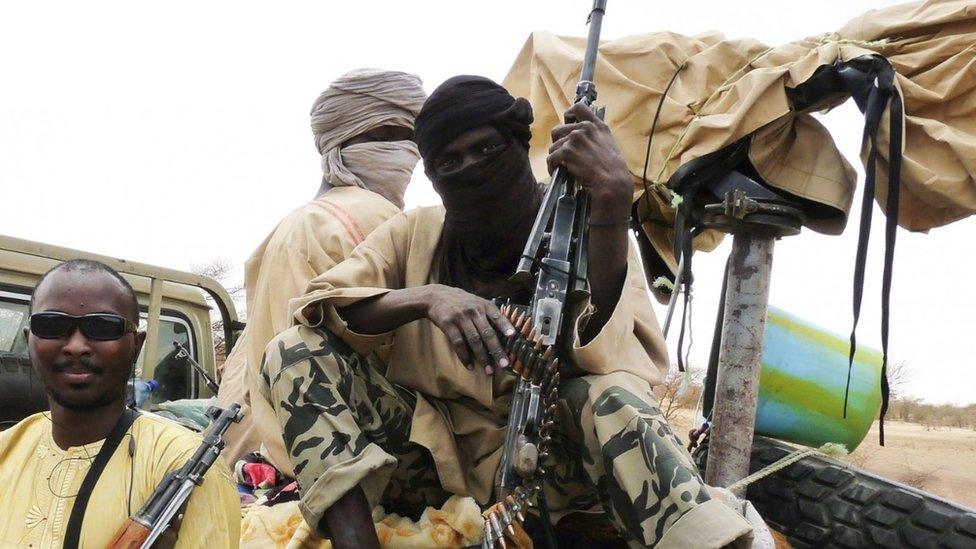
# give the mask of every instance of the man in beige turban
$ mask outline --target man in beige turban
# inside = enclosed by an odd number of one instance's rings
[[[426,98],[418,76],[394,71],[363,69],[350,72],[335,80],[317,99],[311,109],[311,125],[323,172],[322,184],[314,199],[286,216],[250,256],[245,265],[245,284],[247,295],[247,327],[224,365],[217,402],[224,405],[234,401],[241,403],[245,419],[226,433],[227,446],[222,456],[232,465],[248,452],[259,451],[281,471],[292,477],[292,467],[283,446],[280,426],[271,408],[265,402],[249,399],[249,378],[256,375],[267,342],[294,323],[288,313],[288,301],[303,294],[309,281],[343,260],[370,232],[402,209],[404,192],[420,156],[413,138],[414,119]]]

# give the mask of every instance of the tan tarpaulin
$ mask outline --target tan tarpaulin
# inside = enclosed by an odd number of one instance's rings
[[[728,40],[716,32],[693,37],[663,32],[602,42],[595,75],[600,104],[607,105],[607,118],[635,178],[635,200],[642,196],[644,171],[653,199],[650,213],[645,200],[638,202],[645,232],[672,271],[676,268],[671,250],[672,196],[664,184],[681,165],[750,135],[750,159],[767,183],[822,206],[807,222],[807,227],[834,235],[844,229],[857,178],[824,127],[808,113],[792,110],[787,90],[807,81],[822,66],[874,54],[885,56],[895,70],[905,110],[904,159],[898,224],[910,230],[928,230],[976,213],[976,1],[946,0],[911,4],[868,12],[833,33],[772,48],[752,39]],[[536,174],[545,175],[545,155],[550,141],[549,132],[572,101],[586,40],[536,32],[531,35],[503,83],[514,95],[528,98],[535,109],[531,155]],[[888,127],[885,116],[878,138],[879,156],[876,197],[882,204],[887,192]],[[669,81],[683,64],[664,100],[648,155],[647,148],[652,119]],[[849,98],[838,94],[815,106],[817,110],[835,106]],[[698,248],[712,247],[720,237],[706,233]]]

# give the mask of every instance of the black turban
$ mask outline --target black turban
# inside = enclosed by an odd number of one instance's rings
[[[493,126],[504,135],[513,137],[527,149],[531,134],[529,126],[533,120],[531,105],[523,98],[516,99],[503,87],[489,79],[479,76],[461,75],[450,78],[436,88],[426,101],[415,120],[415,137],[421,156],[428,161],[446,145],[462,133],[481,126]]]

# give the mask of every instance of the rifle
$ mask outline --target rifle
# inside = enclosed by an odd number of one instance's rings
[[[121,526],[107,546],[108,549],[146,549],[152,546],[156,539],[169,527],[171,522],[189,497],[193,488],[203,483],[205,474],[217,459],[224,446],[223,436],[231,423],[239,421],[240,404],[232,403],[228,410],[210,406],[206,414],[211,420],[211,427],[200,446],[193,455],[179,470],[170,472],[156,488],[142,508]]]
[[[511,372],[517,376],[495,488],[498,501],[485,512],[485,535],[483,547],[505,546],[505,533],[514,536],[513,524],[524,523],[524,514],[539,490],[545,471],[541,464],[548,453],[559,383],[559,355],[565,347],[563,334],[571,331],[572,315],[567,314],[568,307],[589,297],[587,277],[587,250],[589,197],[563,166],[556,168],[537,215],[513,280],[527,281],[534,277],[536,282],[531,306],[527,312],[506,304],[501,309],[517,328],[516,334],[507,341]],[[597,94],[593,78],[606,0],[595,0],[588,18],[589,32],[575,102],[592,108]],[[595,110],[602,119],[603,108]]]

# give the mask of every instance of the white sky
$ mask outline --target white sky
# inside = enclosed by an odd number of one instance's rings
[[[183,269],[223,256],[240,265],[283,215],[312,197],[320,181],[319,162],[307,123],[313,99],[336,75],[363,66],[406,70],[421,75],[429,91],[446,78],[464,72],[502,79],[532,29],[583,36],[590,0],[384,2],[359,0],[342,2],[198,2],[9,2],[0,4],[0,170],[0,233]],[[899,231],[892,302],[891,358],[908,361],[918,373],[908,391],[931,402],[976,402],[976,296],[971,239],[976,223],[970,219],[924,235]],[[752,37],[772,45],[833,30],[864,11],[897,3],[886,0],[829,0],[810,4],[761,0],[748,2],[609,0],[603,38],[666,30],[690,34],[716,29],[731,37]],[[858,213],[856,206],[844,236],[831,238],[808,231],[777,243],[770,302],[816,323],[846,334],[851,324],[851,279]],[[697,254],[693,362],[704,363],[728,242],[713,254]],[[859,338],[877,346],[883,216],[877,215]],[[862,118],[850,102],[825,118],[842,150],[856,165]],[[419,169],[407,196],[408,207],[438,202]]]

